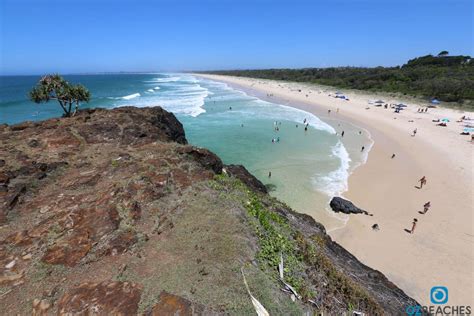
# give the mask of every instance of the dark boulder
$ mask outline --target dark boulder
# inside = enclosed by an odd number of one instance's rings
[[[371,215],[367,212],[357,207],[351,202],[340,197],[333,197],[331,201],[330,202],[330,206],[333,211],[337,213],[341,212],[345,214],[360,214]]]
[[[267,189],[264,184],[251,174],[244,166],[240,165],[227,165],[225,168],[229,175],[233,176],[239,179],[250,188],[252,189],[263,193],[267,193]]]
[[[178,153],[182,154],[186,154],[190,156],[194,160],[201,164],[205,168],[213,171],[217,174],[222,173],[223,164],[220,158],[216,155],[207,149],[189,146],[186,146],[179,149]]]

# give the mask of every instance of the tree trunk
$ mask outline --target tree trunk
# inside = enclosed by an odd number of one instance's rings
[[[68,111],[66,116],[69,117],[71,116],[72,102],[73,101],[69,101]]]
[[[73,114],[71,115],[73,116],[77,113],[79,105],[79,101],[76,101],[75,105],[75,109]]]
[[[65,116],[68,116],[68,113],[66,107],[64,106],[62,101],[60,100],[58,100],[58,101],[62,108],[65,114]]]

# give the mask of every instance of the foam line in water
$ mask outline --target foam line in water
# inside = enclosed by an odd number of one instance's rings
[[[179,77],[175,76],[177,77],[173,77],[157,78],[152,78],[154,79],[143,81],[146,83],[160,83],[175,82],[180,80],[180,77]]]
[[[338,168],[330,172],[326,175],[318,175],[313,178],[313,183],[316,189],[317,190],[325,194],[329,197],[339,196],[348,189],[348,184],[349,172],[350,164],[351,160],[347,151],[342,142],[338,141],[338,142],[331,150],[332,156],[340,158],[340,164]]]
[[[135,94],[131,94],[126,96],[121,97],[121,99],[126,100],[128,100],[142,96],[139,94],[141,93],[133,93]]]

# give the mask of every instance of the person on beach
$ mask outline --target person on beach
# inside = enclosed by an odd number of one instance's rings
[[[391,157],[391,159],[396,158],[394,157],[396,156],[394,152]]]
[[[378,231],[380,229],[378,224],[373,224],[372,227],[373,230]]]
[[[331,111],[332,110],[328,109],[328,115],[330,115]]]
[[[269,171],[268,176],[270,179],[272,175],[271,171]]]
[[[307,120],[306,117],[303,122],[303,124],[305,124]]]
[[[419,180],[420,184],[420,189],[424,186],[422,185],[426,185],[427,181],[425,176],[424,176]]]
[[[305,133],[308,129],[308,125],[305,125],[305,129],[304,127]]]
[[[346,132],[342,131],[341,136],[342,137],[344,137],[344,133]]]
[[[428,203],[425,203],[423,207],[424,207],[424,209],[422,213],[422,214],[426,214],[429,209],[431,205],[430,201],[426,202]]]
[[[410,233],[413,234],[415,230],[416,226],[418,220],[415,218],[414,218],[412,223],[412,227]]]
[[[280,142],[280,137],[277,137],[277,142]]]
[[[229,110],[232,110],[232,107],[229,107]]]
[[[362,153],[365,149],[365,146],[362,146],[361,151]]]
[[[416,127],[413,131],[412,137],[413,135],[413,137],[416,136],[417,130],[417,129]]]

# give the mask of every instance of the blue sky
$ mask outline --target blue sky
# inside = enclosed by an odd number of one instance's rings
[[[302,67],[398,65],[413,57],[446,50],[453,54],[473,54],[473,0],[371,0],[281,1],[259,0],[249,1],[213,0],[195,1],[91,0],[84,1],[68,0],[0,0],[0,74],[38,74],[50,72],[71,73],[133,71],[152,71],[286,67]]]

